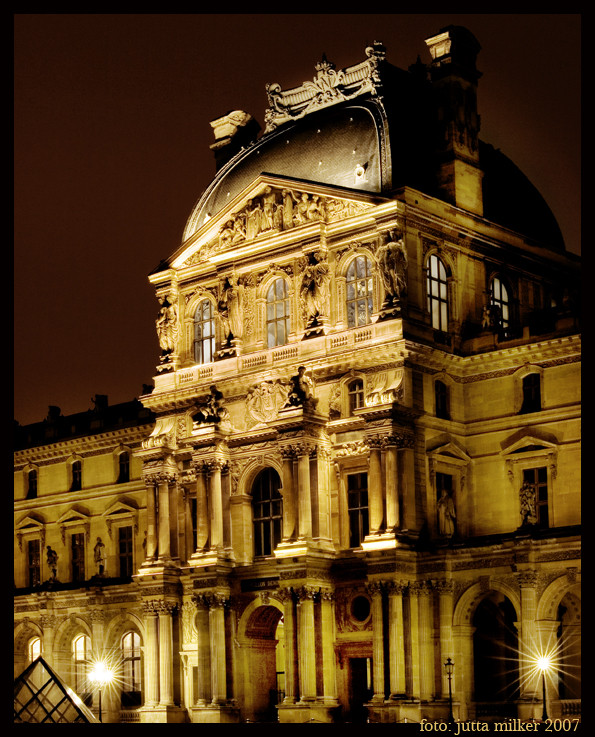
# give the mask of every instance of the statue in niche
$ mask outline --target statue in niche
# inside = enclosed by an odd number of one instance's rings
[[[321,317],[324,311],[327,300],[327,284],[329,277],[329,265],[321,252],[309,256],[307,265],[303,273],[300,294],[300,300],[307,328],[319,326]]]
[[[233,339],[241,339],[243,332],[243,297],[244,287],[240,284],[239,279],[235,273],[225,278],[221,291],[221,297],[218,303],[219,316],[222,322],[222,332],[224,341],[226,346],[230,346]]]
[[[47,564],[52,573],[51,580],[56,581],[58,557],[57,553],[48,544],[47,549]]]
[[[97,537],[97,541],[94,550],[94,561],[97,568],[97,576],[103,576],[104,574],[106,557],[105,554],[105,546],[101,539],[101,537]]]
[[[229,414],[226,408],[222,404],[223,394],[217,389],[215,385],[210,386],[210,394],[205,397],[197,406],[197,410],[192,417],[193,423],[196,425],[211,423],[222,423],[229,422]]]
[[[307,411],[313,411],[316,407],[318,401],[314,396],[314,383],[305,366],[299,366],[297,375],[291,377],[291,385],[285,407],[296,407],[300,406]]]
[[[162,350],[161,361],[169,361],[170,356],[175,350],[178,334],[178,321],[177,308],[174,295],[166,295],[160,301],[161,307],[156,322],[159,344]]]
[[[482,329],[498,330],[501,326],[502,322],[501,309],[499,305],[493,304],[484,306],[482,314]]]
[[[389,236],[388,241],[378,250],[377,259],[380,274],[385,291],[385,298],[382,310],[387,310],[392,313],[400,312],[403,300],[407,294],[407,256],[401,233],[393,231]]]
[[[439,528],[439,535],[450,538],[454,535],[455,529],[456,512],[453,498],[447,491],[446,489],[442,489],[441,496],[437,504]]]
[[[527,482],[524,482],[519,490],[521,521],[521,526],[533,525],[537,522],[536,507],[535,490],[533,486]]]

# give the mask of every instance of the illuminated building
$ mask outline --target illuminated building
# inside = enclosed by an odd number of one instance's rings
[[[16,670],[22,670],[33,646],[74,686],[91,652],[105,651],[123,658],[124,684],[103,695],[103,721],[185,722],[266,721],[395,721],[448,718],[450,684],[455,719],[527,719],[541,714],[542,681],[530,664],[555,644],[559,663],[548,684],[549,716],[580,716],[580,406],[579,259],[566,251],[554,218],[535,188],[502,153],[480,140],[476,99],[478,42],[465,29],[450,26],[426,41],[432,62],[400,70],[387,63],[381,43],[366,48],[365,61],[340,71],[323,58],[313,79],[292,90],[269,84],[264,131],[242,110],[212,121],[217,175],[194,206],[179,249],[149,276],[159,303],[157,326],[161,351],[153,390],[140,396],[145,419],[17,447],[15,508]],[[56,582],[46,558],[47,545],[58,554]],[[106,547],[94,560],[97,537]],[[451,685],[444,663],[454,662]]]

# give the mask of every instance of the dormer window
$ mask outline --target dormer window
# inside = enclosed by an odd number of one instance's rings
[[[214,360],[215,346],[215,324],[213,310],[213,306],[210,300],[206,299],[200,302],[196,309],[194,316],[194,332],[193,349],[194,361],[199,364],[205,364],[210,363]]]
[[[290,330],[290,303],[287,282],[282,278],[278,278],[271,285],[267,293],[267,316],[266,320],[267,330],[267,347],[272,348],[277,346],[284,345],[288,342],[288,337]]]
[[[346,297],[348,327],[356,327],[370,324],[373,310],[373,279],[372,272],[373,268],[371,260],[365,256],[357,256],[349,265],[346,276]]]

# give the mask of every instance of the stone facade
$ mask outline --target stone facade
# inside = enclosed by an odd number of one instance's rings
[[[93,651],[120,652],[126,632],[139,638],[140,702],[126,709],[118,688],[107,696],[106,719],[151,722],[338,721],[446,719],[451,703],[457,720],[540,716],[541,682],[530,669],[531,658],[554,642],[560,644],[565,672],[548,682],[549,715],[580,714],[580,498],[580,339],[577,291],[578,261],[567,253],[483,217],[474,63],[457,73],[465,101],[464,125],[445,117],[438,191],[399,186],[382,135],[376,157],[348,163],[350,179],[292,178],[283,169],[241,180],[261,142],[226,159],[221,141],[216,145],[219,174],[191,214],[180,249],[149,278],[156,291],[161,353],[152,391],[140,397],[153,422],[19,449],[15,458],[16,671],[20,671],[37,636],[47,661],[74,679],[72,640],[85,634]],[[321,62],[315,81],[287,92],[271,86],[265,140],[288,140],[314,115],[322,127],[357,99],[387,125],[391,120],[382,93],[383,49],[374,44],[363,64],[340,72]],[[454,77],[448,63],[470,39],[455,28],[430,39],[432,83],[442,94]],[[132,527],[133,573],[118,578],[118,529]],[[84,587],[71,581],[77,531],[86,549]],[[42,555],[38,585],[30,585],[30,540],[39,540]],[[118,454],[130,451],[130,480],[117,484]],[[93,570],[96,538],[105,542],[105,572]],[[73,463],[82,461],[82,488],[72,490]],[[58,552],[56,576],[46,562],[45,545]],[[31,470],[37,472],[37,496],[26,498]],[[450,683],[444,665],[449,657],[456,666]],[[233,139],[234,121],[225,121],[226,140]]]

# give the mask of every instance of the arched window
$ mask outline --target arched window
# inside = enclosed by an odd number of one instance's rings
[[[444,264],[434,253],[428,260],[427,273],[427,308],[430,314],[432,327],[436,330],[444,332],[448,332],[448,292],[447,273]]]
[[[539,373],[530,373],[523,378],[522,387],[523,400],[520,412],[522,414],[526,413],[537,412],[541,410],[541,378]]]
[[[75,460],[71,465],[71,491],[77,491],[82,489],[82,462],[79,460]]]
[[[215,326],[213,310],[213,306],[210,300],[206,299],[200,302],[196,309],[194,316],[194,330],[193,349],[194,361],[199,364],[206,364],[212,362],[214,358],[215,348]]]
[[[347,273],[346,280],[347,296],[346,300],[347,308],[347,317],[348,327],[355,327],[370,324],[373,310],[373,289],[372,262],[367,256],[358,256],[351,261]]]
[[[348,400],[349,414],[351,417],[354,413],[354,410],[358,409],[364,406],[364,385],[362,379],[355,379],[349,383],[347,388],[348,394]]]
[[[509,327],[510,321],[510,303],[508,289],[499,277],[494,277],[492,281],[490,292],[490,306],[497,308],[495,310],[500,328],[505,329]]]
[[[89,687],[88,670],[91,658],[91,641],[89,636],[85,635],[80,635],[74,639],[72,644],[73,648],[73,676],[74,690],[83,700],[88,705],[90,705],[92,698]]]
[[[29,641],[27,651],[27,655],[29,663],[31,663],[38,658],[41,654],[41,639],[38,637],[34,637]]]
[[[434,386],[435,390],[435,416],[444,419],[450,419],[449,410],[449,403],[448,388],[445,383],[437,379]]]
[[[127,483],[130,479],[130,457],[128,451],[122,451],[118,456],[118,467],[119,471],[118,476],[118,483]]]
[[[279,491],[280,481],[278,474],[272,469],[268,468],[262,471],[257,477],[254,483],[252,492],[253,500],[253,520],[255,557],[272,555],[276,546],[281,542],[282,528],[282,498]]]
[[[282,278],[277,278],[270,287],[267,294],[267,344],[268,348],[283,345],[287,343],[290,329],[290,305],[287,282]]]
[[[135,632],[131,631],[124,634],[121,641],[122,669],[122,681],[121,704],[123,708],[141,706],[141,653],[140,636]]]

